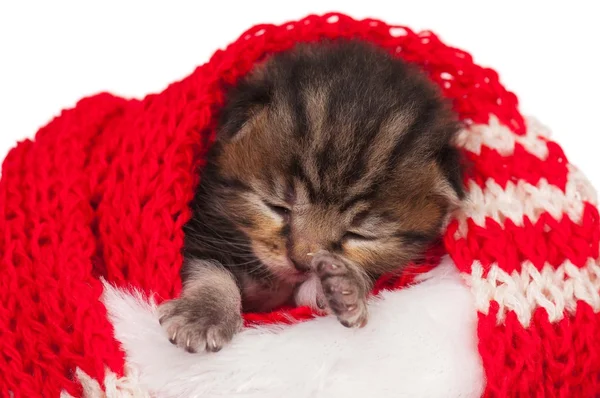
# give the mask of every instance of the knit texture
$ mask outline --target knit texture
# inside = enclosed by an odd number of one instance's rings
[[[326,14],[280,25],[261,25],[253,27],[185,79],[141,100],[125,100],[105,93],[81,100],[73,109],[66,110],[39,131],[33,141],[20,142],[4,160],[0,188],[0,396],[28,397],[57,396],[64,390],[75,397],[83,393],[75,375],[77,368],[102,384],[108,371],[122,376],[126,364],[101,301],[102,278],[117,286],[133,286],[162,300],[177,296],[181,286],[178,272],[182,262],[183,224],[190,217],[189,204],[205,152],[215,136],[215,123],[227,89],[267,55],[288,49],[298,42],[312,42],[322,38],[359,37],[383,47],[392,54],[418,65],[439,85],[466,126],[457,143],[474,165],[465,177],[470,198],[449,227],[442,245],[432,248],[425,260],[400,277],[389,275],[379,281],[375,290],[400,288],[411,282],[411,277],[436,265],[443,251],[448,252],[472,290],[479,315],[478,328],[479,348],[487,380],[485,397],[592,397],[600,392],[600,315],[599,216],[594,192],[542,126],[520,115],[516,96],[501,85],[495,71],[475,65],[469,53],[444,45],[431,31],[417,32],[370,19],[358,21],[341,14]],[[245,314],[246,323],[310,321],[316,315],[306,308],[285,309],[269,314]]]

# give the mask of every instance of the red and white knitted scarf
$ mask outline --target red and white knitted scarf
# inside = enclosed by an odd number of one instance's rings
[[[539,123],[520,115],[516,96],[504,88],[493,70],[477,66],[466,52],[444,45],[432,32],[416,32],[375,20],[356,20],[341,14],[326,14],[284,24],[255,26],[185,79],[141,100],[125,100],[106,93],[86,98],[39,130],[34,141],[20,142],[3,163],[0,196],[0,397],[105,396],[193,396],[194,391],[203,391],[204,396],[221,396],[270,397],[286,390],[282,368],[308,365],[286,396],[350,396],[368,384],[375,396],[395,396],[578,397],[591,397],[600,395],[600,308],[599,217],[594,190]],[[194,168],[199,165],[213,137],[216,118],[224,99],[224,91],[265,57],[301,42],[340,37],[359,37],[379,45],[395,55],[418,65],[439,85],[466,126],[457,143],[474,164],[466,178],[470,198],[446,232],[443,247],[433,248],[426,262],[413,265],[403,278],[382,278],[377,285],[370,327],[351,332],[305,308],[285,309],[269,314],[245,314],[249,328],[229,347],[214,356],[184,355],[169,345],[156,321],[153,302],[176,296],[180,288],[182,226],[190,214],[188,207],[196,180]],[[443,306],[467,308],[448,333],[456,347],[441,368],[451,373],[424,374],[429,378],[398,383],[392,369],[407,364],[399,349],[412,330],[400,325],[403,316],[426,319]],[[161,388],[155,376],[175,366],[198,370],[194,380],[174,377]],[[448,303],[431,299],[446,288],[471,292]],[[443,383],[445,394],[424,393],[423,384]],[[420,284],[398,291],[418,274],[431,270]],[[152,362],[151,350],[157,349],[165,360]],[[430,356],[425,338],[420,353]],[[145,295],[127,294],[131,287]],[[410,315],[414,305],[423,312]],[[374,371],[379,362],[385,370]]]

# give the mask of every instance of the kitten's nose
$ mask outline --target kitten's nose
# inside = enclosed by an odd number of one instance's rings
[[[298,233],[293,235],[289,242],[288,251],[288,255],[294,266],[298,270],[302,272],[307,272],[311,270],[312,258],[311,253],[314,253],[318,251],[320,247],[319,241],[315,239],[313,235]]]
[[[309,263],[305,260],[305,261],[300,260],[294,257],[290,257],[290,259],[295,268],[299,271],[304,272],[308,272],[310,269]]]

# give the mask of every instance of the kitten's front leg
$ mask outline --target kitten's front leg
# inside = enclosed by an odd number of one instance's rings
[[[339,257],[331,253],[322,250],[314,255],[312,263],[313,268],[320,279],[322,285],[322,289],[329,308],[337,317],[341,324],[347,327],[363,327],[367,322],[368,317],[367,304],[367,296],[369,291],[370,283],[366,275],[357,267],[344,261]]]
[[[166,331],[171,342],[176,345],[185,349],[189,352],[197,352],[205,350],[213,352],[219,351],[242,328],[243,324],[241,313],[241,294],[232,274],[217,262],[204,260],[192,260],[185,264],[188,277],[184,281],[181,297],[165,302],[159,306],[160,323]]]

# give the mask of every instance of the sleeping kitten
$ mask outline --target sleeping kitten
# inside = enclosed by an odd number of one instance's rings
[[[192,206],[193,216],[185,227],[185,260],[181,274],[184,284],[181,297],[160,305],[160,321],[173,343],[191,352],[220,350],[243,325],[241,311],[268,311],[285,303],[310,304],[334,314],[345,327],[361,327],[368,321],[366,298],[376,277],[399,268],[422,254],[427,245],[439,237],[450,212],[464,196],[458,152],[450,144],[459,126],[435,87],[417,71],[378,48],[358,41],[335,41],[301,46],[273,56],[256,68],[231,92],[219,126],[217,140],[210,150]]]

